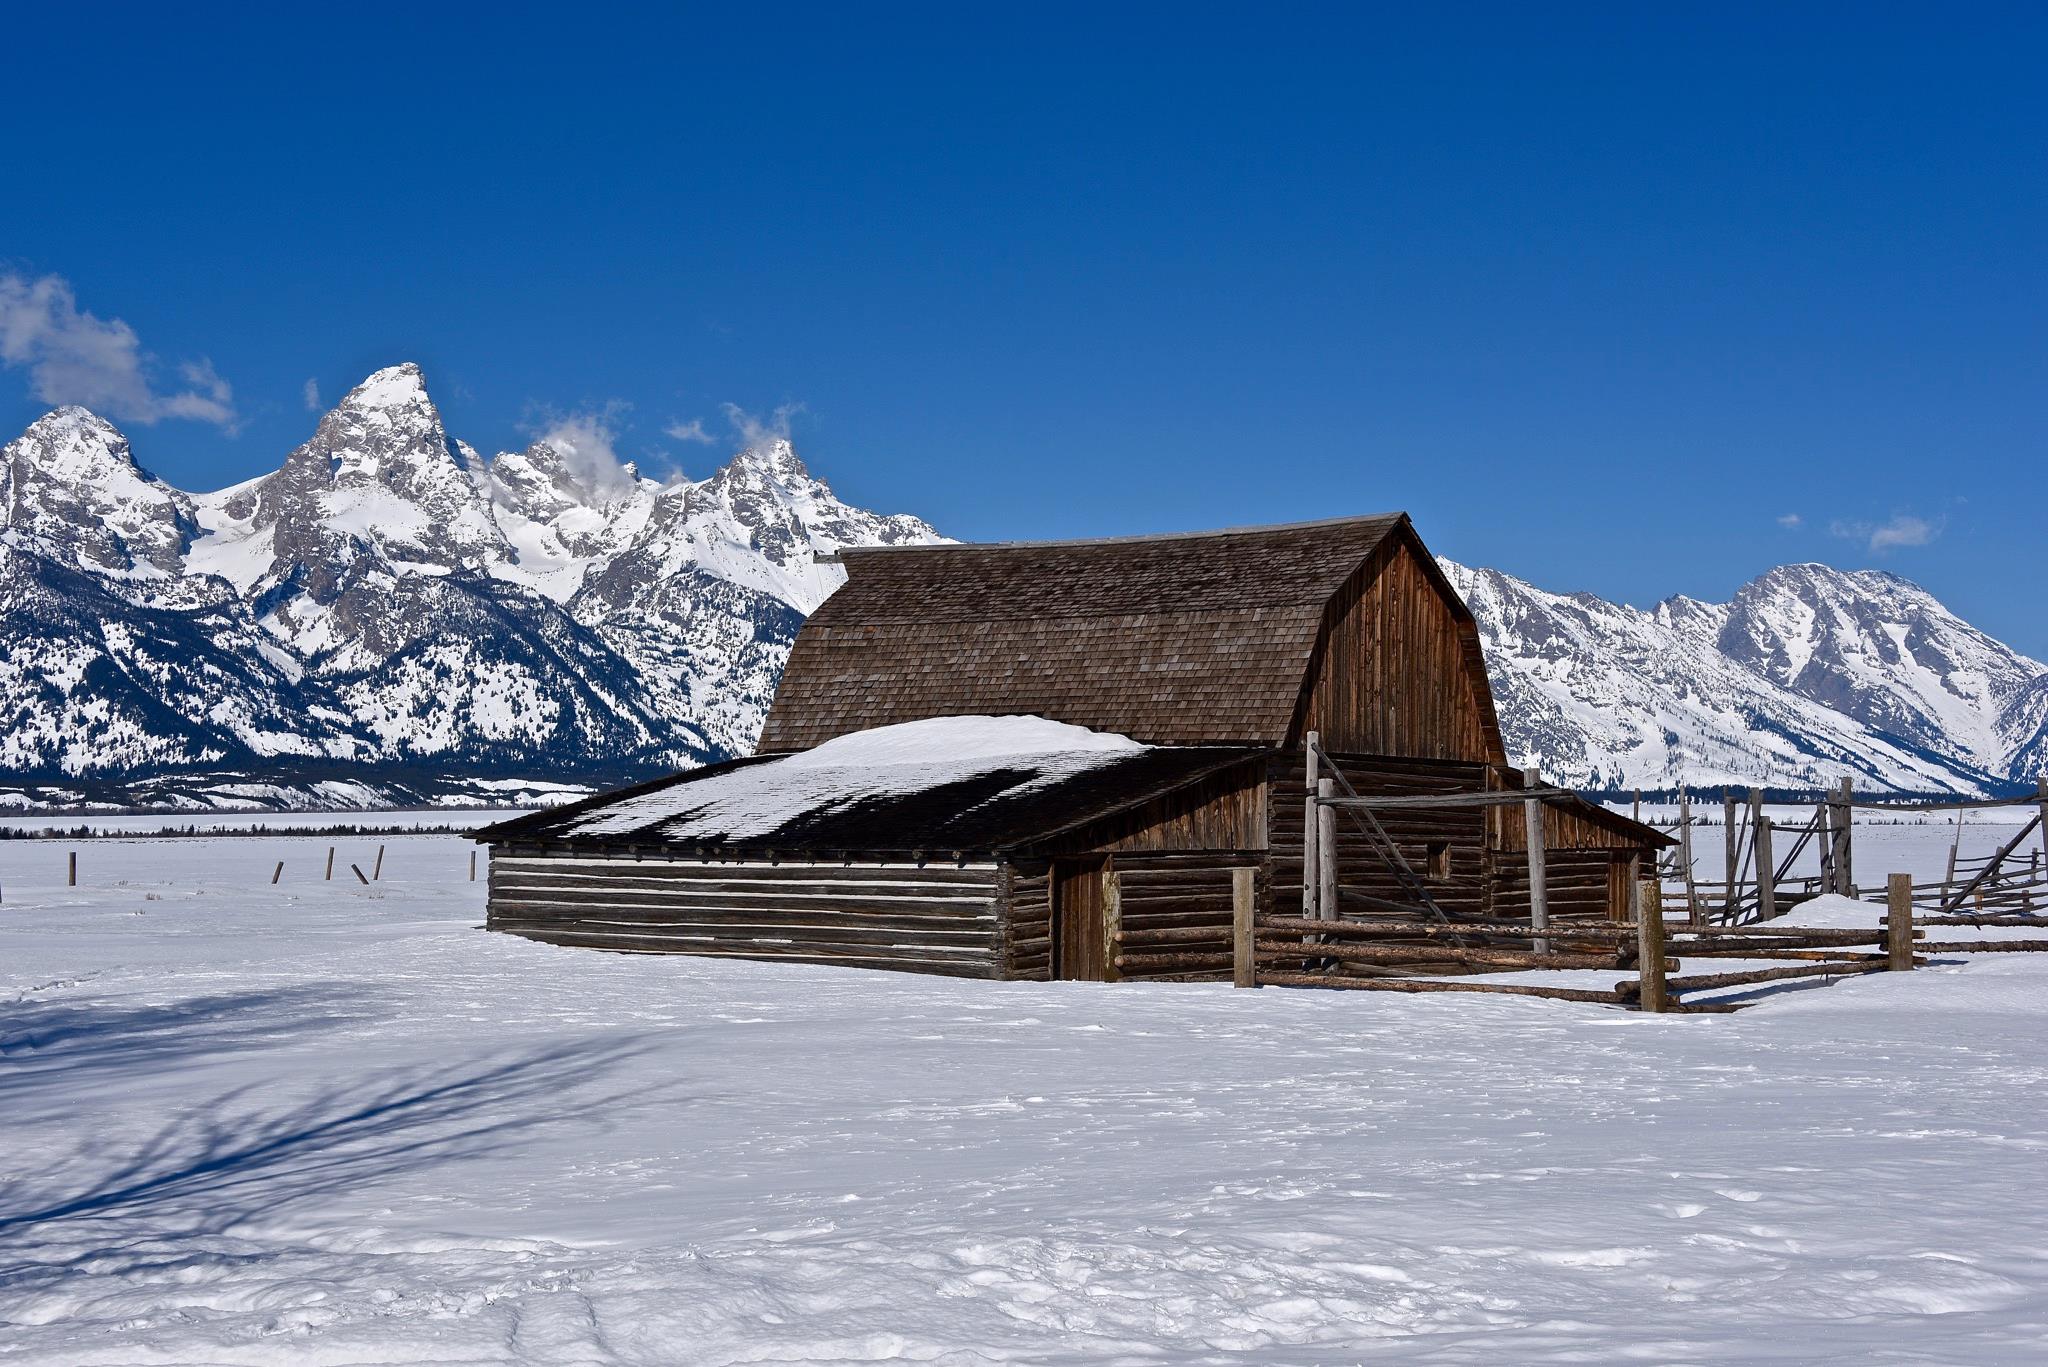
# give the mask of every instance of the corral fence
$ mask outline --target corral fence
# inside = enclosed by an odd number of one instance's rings
[[[2033,794],[2001,799],[1906,802],[1857,795],[1846,777],[1813,806],[1812,816],[1788,822],[1768,814],[1762,789],[1750,789],[1744,801],[1730,791],[1722,795],[1720,878],[1704,877],[1695,834],[1713,823],[1683,787],[1678,792],[1678,842],[1659,863],[1658,874],[1668,899],[1682,903],[1690,923],[1736,925],[1771,920],[1812,897],[1830,893],[1858,897],[1854,860],[1855,815],[1954,814],[1945,878],[1915,885],[1915,908],[1940,915],[2048,912],[2048,779]],[[1971,813],[2010,807],[2035,807],[2033,816],[1988,852],[1964,854],[1964,836]],[[1810,847],[1816,851],[1817,874],[1795,875],[1793,871]]]
[[[1540,927],[1516,921],[1393,922],[1255,915],[1247,899],[1240,907],[1233,980],[1238,987],[1285,986],[1413,993],[1490,993],[1602,1004],[1653,1012],[1724,1013],[1740,1009],[1741,1002],[1686,1000],[1694,995],[1803,979],[1826,981],[1876,972],[1908,971],[1938,955],[2048,951],[2048,940],[1929,941],[1925,930],[1932,926],[2033,926],[2048,931],[2048,917],[1952,915],[1917,917],[1911,876],[1890,875],[1884,921],[1871,929],[1752,925],[1714,926],[1665,919],[1657,881],[1645,878],[1635,885],[1632,924]],[[1609,969],[1625,975],[1606,988],[1475,981],[1437,975]],[[1740,969],[1685,973],[1685,958],[1746,961]]]

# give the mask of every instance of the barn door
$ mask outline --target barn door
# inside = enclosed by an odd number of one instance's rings
[[[1057,859],[1053,867],[1053,960],[1056,979],[1068,981],[1105,981],[1103,875],[1107,860],[1099,858]]]

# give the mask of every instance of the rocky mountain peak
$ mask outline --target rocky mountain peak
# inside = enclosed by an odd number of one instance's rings
[[[135,462],[128,440],[112,423],[81,406],[64,406],[45,414],[0,451],[0,524],[39,541],[47,552],[68,563],[108,572],[168,576],[178,572],[182,556],[196,531],[192,499],[155,478]]]

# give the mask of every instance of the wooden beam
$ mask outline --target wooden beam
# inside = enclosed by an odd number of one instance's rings
[[[1913,969],[1913,883],[1910,873],[1892,873],[1888,878],[1887,901],[1887,940],[1888,966],[1893,971],[1907,971]]]
[[[1666,987],[1664,926],[1658,885],[1649,880],[1632,880],[1631,885],[1635,892],[1634,909],[1638,935],[1638,994],[1641,1010],[1660,1014],[1668,1009],[1669,1003]]]
[[[1545,837],[1542,805],[1539,800],[1531,799],[1524,802],[1524,814],[1531,925],[1538,930],[1546,929],[1549,923],[1547,901],[1545,854]],[[1523,770],[1526,788],[1540,787],[1539,771],[1534,765]],[[1537,952],[1547,952],[1550,947],[1548,939],[1538,938],[1533,945]]]
[[[1731,922],[1736,921],[1739,911],[1739,847],[1737,817],[1737,803],[1732,789],[1724,789],[1724,824],[1725,872],[1723,913],[1725,919]]]
[[[1322,825],[1321,812],[1317,800],[1318,793],[1319,733],[1311,730],[1306,736],[1303,841],[1302,916],[1307,919],[1318,919],[1318,880],[1314,871],[1319,869],[1319,837]]]
[[[1232,948],[1233,986],[1240,988],[1253,988],[1257,986],[1254,932],[1256,911],[1254,891],[1255,870],[1248,868],[1232,869]]]
[[[1318,835],[1317,864],[1317,895],[1318,919],[1335,920],[1338,914],[1338,844],[1336,832],[1336,812],[1334,807],[1320,801],[1316,804]],[[1318,780],[1318,799],[1335,797],[1334,779],[1323,777]]]
[[[1759,920],[1768,921],[1776,918],[1776,868],[1772,847],[1773,824],[1763,805],[1763,793],[1761,789],[1752,789],[1751,801],[1753,839],[1755,843],[1755,867],[1757,872]]]
[[[1117,938],[1121,930],[1121,874],[1112,864],[1102,872],[1102,951],[1103,959],[1102,982],[1119,982],[1120,974],[1117,965]]]
[[[1849,817],[1853,810],[1853,780],[1845,775],[1840,782],[1840,801],[1844,818],[1838,825],[1838,845],[1836,857],[1836,869],[1837,893],[1853,898],[1857,896],[1857,886],[1853,869],[1853,828]]]

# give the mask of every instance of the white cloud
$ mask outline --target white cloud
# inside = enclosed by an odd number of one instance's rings
[[[1790,530],[1800,528],[1803,524],[1803,519],[1801,515],[1795,512],[1782,515],[1776,519],[1778,526]]]
[[[302,390],[302,396],[305,408],[309,411],[319,412],[323,409],[317,379],[309,377],[304,383]]]
[[[572,476],[593,494],[602,499],[616,498],[629,490],[636,474],[617,456],[616,444],[620,422],[631,405],[615,400],[596,409],[545,414],[541,421],[526,428],[538,440],[557,450]]]
[[[1939,537],[1945,528],[1945,518],[1931,520],[1907,513],[1898,513],[1884,523],[1835,521],[1830,526],[1830,534],[1847,539],[1865,541],[1868,550],[1875,555],[1899,548],[1925,546]]]
[[[703,444],[713,444],[717,439],[706,431],[702,419],[692,419],[687,422],[677,419],[670,422],[663,430],[665,435],[677,440]]]
[[[790,418],[803,410],[803,405],[794,403],[779,406],[765,419],[753,415],[735,404],[729,403],[722,406],[725,415],[748,449],[759,449],[790,438]]]
[[[43,403],[84,405],[116,421],[147,426],[168,417],[213,423],[232,434],[240,424],[230,384],[204,359],[182,363],[176,370],[185,388],[164,392],[151,377],[158,363],[142,349],[135,330],[119,319],[104,320],[78,309],[71,284],[54,274],[34,279],[15,273],[0,274],[0,366],[27,369],[32,392]]]

